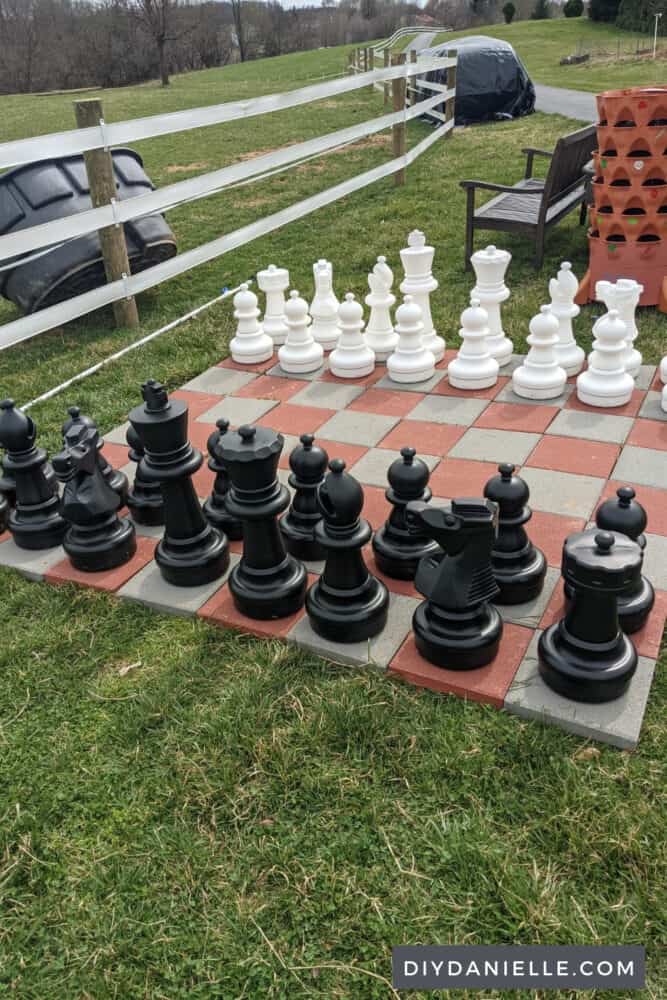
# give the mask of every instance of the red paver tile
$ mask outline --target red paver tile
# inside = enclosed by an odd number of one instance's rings
[[[636,491],[638,500],[646,510],[648,521],[647,530],[654,534],[667,535],[667,490],[640,485],[636,485]],[[615,496],[617,489],[623,486],[633,485],[626,482],[610,480],[604,487],[600,502]]]
[[[513,431],[543,433],[555,417],[560,411],[560,408],[540,405],[518,404],[498,402],[489,404],[473,424],[474,427]]]
[[[232,595],[226,583],[198,610],[198,615],[218,625],[238,630],[253,635],[266,638],[277,638],[284,639],[293,627],[305,615],[305,608],[301,608],[293,615],[279,619],[264,621],[250,619],[238,611],[234,603]],[[309,573],[308,580],[309,588],[318,577]]]
[[[415,447],[418,453],[441,456],[445,456],[463,435],[468,427],[455,425],[413,420],[402,420],[393,428],[377,446],[386,449],[399,450],[405,446]],[[404,395],[414,395],[412,392]]]
[[[657,421],[642,418],[638,418],[634,423],[627,439],[626,444],[647,448],[667,451],[667,422]]]
[[[564,617],[566,612],[568,603],[564,593],[564,588],[562,578],[556,585],[538,626],[540,629],[544,630]]]
[[[328,369],[318,376],[317,381],[331,382],[359,386],[370,386],[381,379],[387,374],[386,367],[382,364],[376,364],[375,368],[369,375],[356,379],[342,379],[332,374]]]
[[[207,498],[211,492],[213,484],[216,475],[209,469],[207,461],[208,456],[205,452],[203,463],[197,472],[192,477],[192,481],[198,497]]]
[[[236,390],[233,394],[234,397],[247,398],[257,398],[275,400],[282,402],[287,400],[310,383],[306,381],[266,375],[262,375],[240,389]]]
[[[102,454],[111,465],[116,468],[126,465],[129,461],[128,450],[128,446],[118,444],[111,442],[105,442],[102,450]]]
[[[453,670],[440,668],[429,663],[418,653],[413,635],[409,636],[390,664],[389,671],[416,685],[444,693],[449,693],[472,700],[491,704],[498,708],[502,707],[505,697],[533,635],[532,629],[510,624],[505,624],[498,654],[489,665],[473,670]]]
[[[449,383],[448,379],[444,379],[430,391],[434,394],[471,398],[494,399],[510,380],[508,376],[500,376],[497,381],[493,386],[479,390],[464,390],[456,388]]]
[[[370,572],[383,582],[391,592],[403,595],[418,598],[422,597],[417,591],[412,580],[400,580],[389,577],[380,571],[376,563],[374,553],[370,544],[363,549],[363,555],[367,566]]]
[[[487,480],[498,473],[498,464],[473,460],[445,458],[437,467],[431,475],[429,485],[434,495],[447,498],[464,497],[481,497]]]
[[[266,361],[256,364],[241,364],[234,362],[230,356],[218,364],[218,367],[251,373],[262,374],[272,367],[276,364],[276,358],[273,356]]]
[[[385,495],[385,491],[379,487],[368,486],[364,486],[364,504],[362,515],[370,524],[374,531],[384,523],[390,512],[390,507]]]
[[[100,572],[86,573],[75,569],[67,558],[58,563],[45,574],[45,578],[48,582],[56,584],[74,583],[104,591],[115,592],[153,559],[155,547],[157,543],[156,539],[143,536],[137,536],[137,550],[135,555],[125,564],[112,570]]]
[[[283,433],[299,436],[304,433],[315,433],[319,427],[334,415],[335,410],[303,406],[286,403],[280,403],[261,418],[261,424]]]
[[[550,566],[560,567],[561,563],[563,543],[568,535],[583,530],[586,523],[584,519],[573,518],[540,511],[533,510],[532,518],[525,527],[533,543],[543,551]]]
[[[425,398],[425,394],[402,391],[394,391],[385,389],[369,388],[345,409],[389,416],[403,417],[408,413],[420,402]]]
[[[656,598],[654,606],[644,626],[630,637],[640,655],[654,659],[658,657],[663,637],[667,612],[667,591],[656,591]]]
[[[179,399],[185,401],[188,405],[189,422],[193,422],[205,412],[221,402],[223,397],[219,395],[208,394],[194,391],[180,389],[170,393],[170,399]]]
[[[0,544],[11,539],[11,533],[7,530],[1,533],[0,534]]]
[[[443,357],[436,365],[436,370],[446,370],[451,360],[453,360],[457,355],[458,351],[455,349],[449,348],[451,349],[446,349]]]
[[[604,408],[602,412],[607,413],[610,415],[636,416],[646,396],[646,390],[635,389],[629,402],[625,405],[611,408]],[[601,407],[594,407],[584,403],[579,400],[575,390],[571,394],[565,405],[565,409],[572,409],[599,414],[601,412]]]
[[[605,478],[610,474],[620,453],[620,446],[610,443],[591,441],[556,435],[547,435],[541,439],[525,463],[526,466],[583,475],[588,475]]]

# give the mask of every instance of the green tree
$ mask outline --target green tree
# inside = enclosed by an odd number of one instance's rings
[[[549,0],[537,0],[533,11],[531,15],[531,19],[536,20],[549,19],[551,15],[550,5]]]
[[[516,8],[514,4],[509,0],[507,1],[502,8],[502,12],[504,16],[505,20],[507,24],[511,23],[514,17],[516,12]]]
[[[584,8],[583,0],[567,0],[563,8],[563,13],[566,18],[572,18],[579,17],[583,14]]]
[[[590,0],[588,7],[588,14],[590,19],[594,21],[605,22],[615,22],[618,14],[620,4],[620,0]]]
[[[664,9],[663,0],[621,0],[616,21],[619,27],[652,35],[655,23],[654,14]],[[658,35],[667,34],[667,14],[658,21]]]

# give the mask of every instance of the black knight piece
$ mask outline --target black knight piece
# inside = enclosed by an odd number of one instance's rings
[[[615,700],[625,692],[637,667],[638,657],[632,642],[620,629],[617,608],[617,597],[628,589],[640,576],[643,556],[638,544],[622,534],[602,531],[598,528],[569,535],[563,547],[562,572],[565,579],[573,588],[573,595],[564,618],[545,630],[540,639],[538,647],[540,674],[547,685],[564,697],[580,702],[599,703]]]
[[[415,448],[403,447],[400,452],[401,458],[394,461],[388,469],[389,488],[385,492],[386,499],[392,506],[391,513],[385,524],[376,531],[372,544],[376,564],[380,571],[393,578],[402,579],[414,579],[420,559],[440,552],[437,542],[415,529],[411,530],[406,521],[405,510],[407,503],[417,501],[430,502],[432,494],[428,487],[429,473],[428,465],[416,456]]]
[[[213,526],[225,532],[229,540],[240,540],[244,536],[241,522],[230,515],[227,509],[226,500],[229,489],[229,478],[227,470],[222,458],[222,437],[228,432],[230,424],[229,420],[222,418],[216,421],[217,430],[210,435],[207,440],[207,449],[210,457],[208,463],[208,468],[216,474],[211,494],[204,504],[203,510],[206,517]]]
[[[314,446],[314,435],[304,433],[300,438],[300,444],[292,450],[289,460],[291,471],[289,478],[289,484],[295,491],[290,510],[280,519],[280,527],[287,550],[294,556],[303,560],[321,560],[325,558],[325,549],[315,536],[315,529],[322,516],[317,499],[317,491],[323,480],[329,459],[326,451],[318,446]]]
[[[177,586],[197,586],[212,582],[224,574],[229,564],[229,548],[227,538],[208,523],[202,512],[191,478],[203,462],[201,453],[190,445],[187,437],[188,423],[188,406],[183,400],[169,400],[166,390],[159,382],[151,379],[142,385],[144,404],[134,408],[129,415],[130,422],[139,435],[145,453],[140,463],[142,479],[161,485],[164,503],[165,533],[155,550],[155,559],[165,580]]]
[[[329,463],[329,471],[318,491],[318,502],[322,517],[316,528],[316,538],[326,550],[326,564],[321,576],[308,592],[306,599],[306,608],[312,628],[324,638],[341,643],[363,641],[381,632],[387,621],[389,597],[386,586],[368,571],[361,551],[371,538],[371,529],[367,521],[360,517],[364,499],[362,487],[352,476],[344,472],[346,463],[338,458]]]
[[[499,613],[490,602],[498,593],[490,561],[497,528],[497,505],[491,501],[478,499],[456,499],[451,502],[451,509],[434,508],[421,502],[409,503],[406,510],[408,521],[418,531],[437,541],[444,554],[437,556],[426,556],[419,564],[415,580],[416,589],[427,598],[416,610],[413,617],[413,627],[417,649],[430,662],[438,666],[456,670],[474,669],[490,662],[496,655],[503,627]]]
[[[89,427],[97,432],[97,459],[101,474],[109,486],[117,493],[121,500],[121,505],[125,505],[127,501],[128,485],[127,477],[118,470],[114,469],[101,452],[104,445],[104,440],[99,434],[97,426],[93,419],[81,414],[79,406],[69,406],[68,411],[69,416],[62,426],[63,445],[67,446],[69,442],[77,442],[82,427]]]
[[[128,489],[127,498],[127,505],[135,522],[142,525],[153,526],[159,526],[164,524],[164,503],[161,489],[159,483],[143,477],[141,461],[144,456],[144,450],[138,433],[131,424],[126,431],[126,439],[129,447],[128,458],[137,464],[133,485]]]
[[[229,514],[243,523],[243,556],[230,575],[229,588],[238,610],[249,618],[263,620],[282,618],[295,613],[303,606],[307,582],[306,568],[286,551],[276,518],[289,505],[289,491],[280,482],[277,475],[278,462],[284,443],[282,435],[266,428],[242,425],[237,432],[227,432],[220,440],[222,462],[226,465],[230,482],[226,503]]]
[[[498,534],[492,550],[491,561],[494,577],[500,592],[495,602],[502,605],[515,605],[533,600],[542,590],[547,567],[545,555],[534,546],[528,537],[524,526],[533,515],[527,503],[530,489],[522,478],[514,474],[515,465],[503,462],[498,467],[499,475],[492,477],[485,486],[484,496],[498,504]]]

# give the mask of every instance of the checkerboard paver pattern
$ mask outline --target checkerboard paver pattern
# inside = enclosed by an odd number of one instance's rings
[[[189,402],[191,442],[203,451],[219,417],[227,417],[234,427],[253,421],[280,431],[286,440],[279,466],[280,480],[287,483],[289,454],[303,432],[314,433],[331,458],[340,456],[365,488],[364,516],[376,530],[388,516],[386,471],[403,446],[413,446],[430,467],[433,502],[440,505],[455,496],[479,496],[500,461],[513,461],[531,489],[532,519],[528,527],[531,538],[545,553],[548,566],[543,594],[529,604],[499,609],[506,625],[497,658],[486,667],[471,671],[441,669],[428,663],[418,654],[411,631],[412,615],[421,598],[411,581],[391,580],[378,572],[370,544],[363,553],[368,565],[389,587],[391,601],[387,627],[380,636],[361,644],[328,643],[313,632],[303,609],[286,620],[253,622],[237,613],[225,577],[201,588],[176,588],[163,581],[152,556],[163,529],[137,526],[138,552],[127,565],[109,573],[85,574],[75,572],[61,547],[34,553],[17,548],[8,533],[0,536],[0,565],[13,567],[32,579],[86,585],[178,615],[197,615],[216,625],[295,644],[347,667],[372,667],[432,690],[490,704],[524,717],[560,726],[579,735],[629,749],[637,745],[667,615],[667,415],[661,411],[653,366],[642,366],[630,404],[613,410],[589,408],[577,401],[572,379],[557,400],[531,401],[514,396],[508,376],[522,359],[515,355],[494,386],[480,392],[461,392],[447,383],[448,352],[431,381],[409,386],[392,383],[382,366],[362,380],[337,380],[326,369],[300,376],[286,375],[273,360],[254,366],[238,366],[228,359],[189,381],[175,396]],[[641,661],[627,696],[605,706],[578,704],[556,696],[539,678],[536,645],[541,632],[563,614],[564,600],[559,571],[563,538],[589,523],[598,504],[626,482],[634,485],[649,517],[644,570],[656,589],[656,607],[643,629],[633,637]],[[106,433],[105,455],[131,477],[135,466],[127,461],[126,423]],[[214,478],[205,460],[193,479],[199,498],[210,493]],[[242,543],[231,543],[231,568],[240,558]],[[321,562],[307,565],[311,584],[322,570]]]

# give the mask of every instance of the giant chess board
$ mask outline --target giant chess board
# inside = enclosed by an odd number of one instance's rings
[[[282,481],[287,482],[288,457],[300,434],[312,431],[331,457],[340,457],[365,489],[364,515],[376,530],[390,512],[385,496],[387,469],[403,445],[413,446],[431,469],[430,484],[436,504],[456,496],[479,496],[500,462],[514,462],[530,488],[533,517],[527,527],[532,541],[544,551],[549,565],[543,593],[530,604],[499,608],[506,623],[499,653],[489,666],[473,670],[449,670],[430,665],[418,654],[411,632],[411,616],[421,599],[411,582],[393,580],[377,572],[370,544],[364,553],[370,569],[383,579],[392,594],[388,623],[382,634],[366,643],[337,645],[314,634],[303,610],[286,620],[252,621],[237,613],[224,578],[202,587],[178,588],[164,582],[152,557],[161,529],[137,526],[138,550],[130,562],[107,573],[82,573],[74,569],[61,548],[32,552],[17,548],[8,534],[0,535],[0,564],[16,568],[30,578],[56,584],[74,582],[177,615],[197,615],[220,626],[296,644],[331,660],[356,667],[373,667],[432,690],[493,705],[520,716],[558,725],[575,733],[626,748],[637,746],[667,614],[667,414],[660,409],[660,385],[654,368],[642,366],[631,402],[613,410],[596,409],[578,402],[571,378],[561,398],[540,402],[523,400],[512,393],[509,376],[522,359],[515,355],[492,389],[462,392],[450,386],[445,376],[450,350],[427,383],[402,385],[389,380],[383,365],[362,380],[341,380],[324,370],[311,375],[286,376],[273,361],[243,367],[228,359],[188,383],[171,396],[188,401],[191,442],[206,454],[206,441],[218,418],[227,416],[233,427],[254,422],[280,431],[286,440],[280,463]],[[644,571],[656,589],[655,608],[642,630],[632,636],[641,660],[627,694],[614,702],[590,705],[568,701],[547,688],[537,672],[536,647],[541,631],[561,616],[565,605],[559,570],[563,540],[570,533],[585,528],[599,502],[630,483],[649,516]],[[136,467],[128,461],[124,424],[105,434],[104,455],[132,479]],[[204,463],[193,479],[201,499],[209,495],[214,477]],[[242,542],[231,542],[232,566],[240,557]],[[306,564],[312,581],[321,570],[322,563]]]

